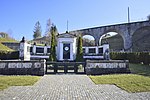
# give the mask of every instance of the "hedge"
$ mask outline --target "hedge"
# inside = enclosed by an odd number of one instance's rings
[[[130,63],[142,63],[146,65],[150,64],[150,53],[148,52],[140,52],[126,53],[115,52],[111,52],[110,55],[111,59],[114,60],[129,60]]]
[[[19,59],[19,51],[0,51],[0,60],[6,60]]]

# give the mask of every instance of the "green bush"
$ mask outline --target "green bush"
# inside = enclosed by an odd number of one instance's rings
[[[82,62],[83,60],[83,54],[82,43],[82,39],[80,35],[78,38],[78,41],[77,50],[76,61],[78,62]]]
[[[116,52],[112,52],[111,54],[110,52],[111,59],[116,60],[129,60],[130,63],[142,63],[146,65],[150,64],[150,53],[148,52],[139,52],[125,53]]]
[[[143,64],[147,65],[150,64],[150,53],[143,53]]]
[[[111,59],[116,60],[126,60],[127,58],[127,54],[125,53],[114,52],[110,53],[110,55]]]
[[[15,59],[19,59],[19,51],[0,51],[0,59],[3,60]]]

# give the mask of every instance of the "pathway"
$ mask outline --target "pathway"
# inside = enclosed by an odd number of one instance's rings
[[[150,100],[150,92],[136,93],[129,93],[123,90],[122,90],[114,85],[96,85],[85,75],[46,75],[43,77],[34,85],[32,86],[14,86],[4,90],[5,91],[0,91],[0,100]]]

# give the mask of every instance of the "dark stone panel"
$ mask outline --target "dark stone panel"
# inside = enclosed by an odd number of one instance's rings
[[[45,61],[0,61],[0,65],[1,63],[5,63],[6,64],[5,68],[2,68],[1,66],[0,71],[0,75],[32,75],[43,76],[45,73]],[[9,64],[13,63],[14,64],[15,62],[16,66],[19,62],[19,64],[22,63],[19,67],[18,65],[18,68],[14,67],[16,68],[8,68],[8,62]],[[28,64],[29,63],[33,65],[29,68],[28,66],[23,66],[23,64]],[[40,63],[40,66],[36,66],[38,65],[34,63]]]
[[[85,70],[87,75],[97,75],[106,74],[121,73],[130,73],[129,66],[129,61],[125,60],[87,60],[86,62],[86,66]]]

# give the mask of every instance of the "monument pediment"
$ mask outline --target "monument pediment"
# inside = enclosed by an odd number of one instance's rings
[[[59,33],[58,38],[73,38],[77,37],[73,35],[68,33],[62,33],[64,34],[60,34]]]

